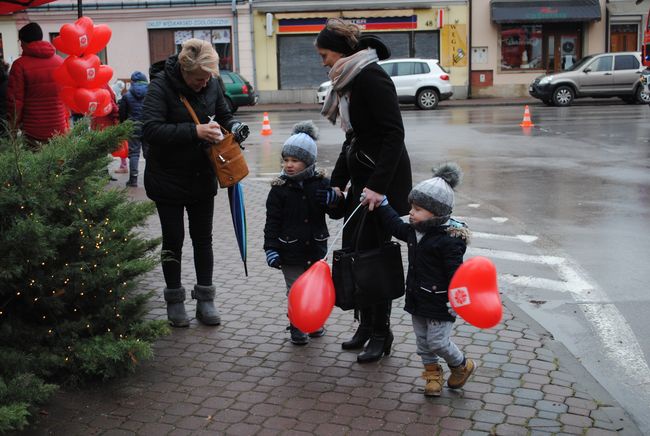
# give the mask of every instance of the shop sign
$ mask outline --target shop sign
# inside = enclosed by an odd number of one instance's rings
[[[375,30],[411,30],[417,28],[417,15],[402,17],[381,17],[359,18],[347,18],[343,20],[358,25],[362,31]],[[318,32],[324,28],[327,18],[307,18],[303,19],[279,19],[279,32],[284,33],[309,32]]]
[[[207,28],[214,27],[231,26],[232,22],[231,18],[198,18],[196,19],[186,19],[164,20],[155,20],[147,22],[147,28],[150,29],[179,28]]]

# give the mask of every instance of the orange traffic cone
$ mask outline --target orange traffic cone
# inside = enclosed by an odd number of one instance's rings
[[[270,124],[269,118],[267,112],[264,112],[263,117],[263,125],[261,133],[261,135],[266,136],[270,135],[272,134],[272,130]]]
[[[520,124],[521,127],[530,127],[534,126],[531,119],[530,111],[528,105],[525,105],[525,107],[523,119],[521,123]]]

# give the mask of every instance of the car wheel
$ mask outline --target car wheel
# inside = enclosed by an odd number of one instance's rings
[[[644,90],[643,86],[637,86],[637,88],[635,94],[635,99],[636,103],[641,104],[650,104],[650,94],[646,93]]]
[[[436,108],[439,102],[439,96],[436,90],[428,88],[429,89],[423,89],[419,91],[416,97],[416,103],[419,108],[423,110],[431,110]]]
[[[558,106],[570,106],[574,99],[574,90],[569,86],[563,85],[558,87],[557,87],[553,93],[553,103]]]
[[[229,110],[233,115],[237,110],[238,108],[232,101],[229,97],[226,97],[225,100]]]

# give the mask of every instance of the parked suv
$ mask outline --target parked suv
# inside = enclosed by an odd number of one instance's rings
[[[415,104],[421,109],[426,110],[435,109],[440,101],[450,98],[453,94],[449,73],[442,68],[436,59],[405,58],[381,61],[377,63],[392,77],[400,103]],[[317,92],[318,103],[323,103],[328,92],[331,87],[331,81],[321,83]]]
[[[252,85],[242,76],[236,72],[225,70],[220,70],[220,77],[222,81],[227,103],[232,113],[236,112],[239,106],[249,106],[256,105],[258,101],[258,97]]]
[[[650,103],[650,95],[645,92],[640,80],[640,75],[643,69],[639,52],[618,52],[616,53],[606,53],[587,56],[578,62],[568,71],[541,76],[535,79],[529,86],[529,94],[549,105],[570,106],[576,98],[587,97],[619,97],[628,103]]]

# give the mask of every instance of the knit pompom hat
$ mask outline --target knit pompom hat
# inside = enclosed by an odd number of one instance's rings
[[[312,165],[316,162],[317,156],[317,146],[315,141],[318,139],[319,130],[310,119],[295,124],[292,130],[292,134],[284,143],[281,154],[282,157],[293,157],[303,162],[308,166]]]
[[[454,163],[447,163],[433,169],[434,177],[423,181],[416,185],[410,193],[408,199],[410,203],[414,203],[432,213],[437,217],[443,218],[451,216],[454,205],[454,188],[459,185],[462,179],[462,171],[458,165]]]

